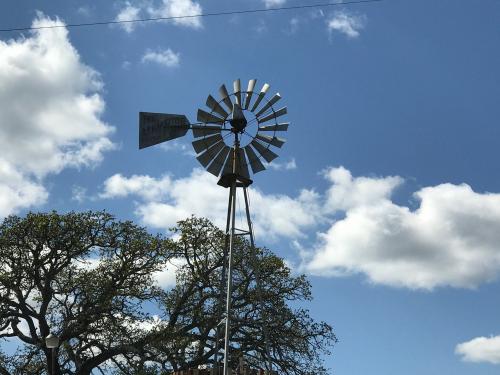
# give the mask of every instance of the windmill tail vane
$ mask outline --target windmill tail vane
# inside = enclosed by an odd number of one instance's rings
[[[233,82],[233,92],[230,94],[223,83],[218,90],[219,100],[208,94],[206,101],[206,109],[197,109],[197,123],[190,123],[186,115],[145,112],[139,113],[139,149],[144,148],[185,136],[190,129],[194,139],[192,145],[196,154],[196,158],[207,171],[219,178],[218,184],[229,189],[229,196],[227,216],[226,235],[221,281],[221,291],[227,275],[225,316],[222,320],[222,308],[217,321],[225,322],[224,337],[224,360],[223,375],[229,375],[231,308],[232,291],[233,253],[235,234],[236,191],[238,187],[243,189],[248,230],[237,235],[248,235],[252,251],[252,262],[256,277],[256,281],[259,297],[261,294],[261,283],[250,213],[247,187],[251,184],[253,175],[266,169],[265,163],[269,163],[279,156],[274,152],[283,146],[286,141],[276,135],[288,131],[289,122],[279,122],[282,117],[287,114],[287,107],[274,108],[282,97],[278,92],[268,99],[266,95],[271,87],[266,82],[259,92],[255,91],[257,81],[253,79],[249,80],[246,91],[241,91],[241,81],[238,79]],[[263,311],[263,335],[265,339],[265,368],[272,371],[272,365],[269,347],[269,337],[265,324],[267,317],[260,297],[260,311]],[[218,370],[220,349],[219,338],[221,334],[219,324],[215,329],[216,333],[214,363]],[[220,308],[223,304],[223,293],[220,297]]]

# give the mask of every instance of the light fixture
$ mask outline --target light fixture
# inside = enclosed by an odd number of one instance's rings
[[[53,349],[58,347],[59,345],[59,338],[51,333],[45,339],[46,347],[49,348]]]

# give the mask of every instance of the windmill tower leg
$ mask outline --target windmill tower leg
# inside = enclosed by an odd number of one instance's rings
[[[266,310],[263,305],[262,288],[261,276],[259,264],[255,246],[253,230],[253,226],[251,220],[249,205],[249,201],[247,187],[243,187],[246,214],[248,229],[248,234],[250,239],[251,249],[251,253],[250,260],[251,258],[252,267],[255,273],[257,288],[257,293],[260,309],[263,315],[263,323],[262,327],[265,344],[265,350],[267,363],[267,367],[268,371],[272,371],[272,363],[270,355],[269,335],[267,328],[267,315]]]
[[[265,366],[269,371],[273,369],[270,355],[269,339],[266,326],[267,318],[263,304],[261,279],[259,266],[255,246],[252,224],[250,214],[248,194],[247,188],[248,184],[242,183],[239,179],[245,180],[235,172],[237,171],[239,148],[239,141],[237,133],[235,133],[235,143],[232,152],[232,158],[233,162],[232,169],[233,173],[227,176],[230,181],[230,186],[228,210],[226,229],[226,239],[224,253],[224,265],[227,258],[227,277],[226,300],[225,326],[224,343],[224,362],[223,375],[230,375],[230,369],[229,365],[230,355],[231,310],[231,304],[233,284],[232,285],[233,263],[233,252],[235,233],[236,229],[235,222],[237,191],[238,187],[243,188],[246,215],[248,230],[241,233],[249,236],[251,248],[250,262],[256,276],[257,290],[260,310],[262,311],[264,322],[262,328],[266,354],[263,360],[269,362]],[[218,367],[218,331],[217,329],[216,342],[216,349],[215,360]],[[223,278],[225,274],[225,267],[223,265],[222,274]]]
[[[216,372],[217,375],[220,375],[219,353],[220,351],[220,337],[221,331],[220,327],[223,321],[224,321],[223,316],[224,296],[223,291],[225,290],[226,278],[228,251],[230,235],[231,222],[232,203],[235,196],[232,189],[230,189],[227,214],[227,218],[225,234],[225,242],[223,250],[223,259],[220,283],[220,291],[221,291],[219,300],[218,315],[216,330],[216,336],[215,347],[214,360]]]
[[[224,364],[223,375],[229,375],[230,337],[230,319],[232,291],[233,254],[233,249],[235,234],[235,223],[236,201],[237,175],[236,174],[238,149],[239,147],[239,142],[237,133],[235,133],[235,143],[232,151],[233,155],[232,157],[233,161],[231,179],[228,218],[227,222],[230,222],[229,239],[229,248],[227,256],[227,261],[228,265],[227,276],[226,304],[224,346]]]
[[[224,346],[224,364],[223,375],[230,375],[229,358],[230,360],[230,333],[231,323],[230,319],[231,313],[232,284],[233,262],[233,249],[235,234],[236,192],[238,185],[236,178],[232,182],[230,189],[228,211],[226,244],[224,252],[224,260],[227,260],[227,279],[226,300],[225,323]],[[272,364],[270,354],[269,337],[266,325],[267,318],[263,304],[261,275],[256,252],[252,225],[249,206],[248,192],[246,186],[238,186],[243,188],[246,215],[248,230],[245,234],[249,236],[251,248],[251,258],[250,256],[251,265],[255,273],[256,279],[258,297],[260,308],[263,314],[263,319],[264,323],[262,327],[265,344],[265,352],[267,358],[263,358],[268,371],[272,370]],[[218,359],[218,337],[216,343],[216,366],[218,366],[217,357]],[[225,275],[225,266],[223,266],[222,277]]]
[[[233,253],[233,248],[235,233],[235,222],[236,184],[237,182],[235,178],[232,182],[230,189],[230,195],[232,199],[230,197],[230,231],[229,240],[228,263],[227,288],[226,295],[225,333],[224,352],[224,375],[229,375],[229,363],[230,349],[229,345],[230,333],[230,317],[231,305],[232,289]]]

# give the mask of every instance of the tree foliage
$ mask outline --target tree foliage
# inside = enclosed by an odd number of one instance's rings
[[[118,221],[105,212],[70,213],[61,215],[53,212],[46,214],[29,214],[24,218],[12,216],[4,220],[0,228],[0,337],[21,344],[14,355],[0,354],[0,374],[45,374],[54,364],[55,374],[85,375],[94,372],[125,374],[162,374],[173,370],[214,364],[216,330],[220,316],[221,275],[225,234],[205,219],[191,218],[180,222],[169,237],[154,235],[128,221]],[[252,249],[246,241],[238,237],[234,252],[234,288],[232,321],[231,360],[234,366],[242,354],[254,367],[262,367],[265,345],[262,326],[267,326],[272,363],[281,373],[298,375],[326,373],[321,364],[321,357],[336,340],[331,327],[323,322],[315,322],[306,310],[298,306],[311,298],[310,285],[304,276],[293,276],[283,261],[266,249]],[[176,285],[169,289],[161,289],[154,275],[173,264],[177,264]],[[56,363],[52,363],[51,351],[45,347],[44,339],[51,331],[61,339]],[[256,286],[256,271],[255,252],[259,257],[258,268],[262,282],[261,294]]]

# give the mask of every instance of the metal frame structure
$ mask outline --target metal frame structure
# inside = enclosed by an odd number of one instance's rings
[[[209,95],[206,104],[210,112],[198,108],[197,117],[198,123],[190,124],[185,115],[180,115],[140,112],[139,149],[184,136],[191,129],[195,139],[192,143],[198,159],[208,172],[220,177],[218,184],[229,189],[229,194],[225,235],[224,260],[221,275],[221,292],[219,306],[219,324],[216,329],[214,362],[219,375],[220,329],[221,322],[225,321],[224,334],[224,360],[223,375],[229,375],[230,342],[231,332],[231,307],[233,287],[233,255],[235,236],[248,236],[252,251],[251,261],[256,277],[257,292],[264,323],[262,327],[265,344],[266,357],[264,361],[268,371],[272,370],[269,342],[269,337],[266,326],[267,318],[261,295],[262,288],[249,205],[248,187],[252,182],[249,168],[254,174],[266,169],[261,159],[269,163],[279,156],[271,150],[271,146],[280,148],[286,141],[277,137],[275,133],[287,131],[289,123],[278,123],[278,118],[288,113],[286,107],[275,110],[274,105],[282,98],[278,92],[268,100],[265,96],[270,87],[266,82],[258,94],[254,94],[256,80],[249,80],[247,91],[241,91],[240,79],[236,79],[233,84],[234,92],[229,94],[224,84],[219,89],[220,101]],[[245,204],[245,210],[248,230],[237,229],[235,223],[237,193],[238,188],[242,188]],[[224,319],[222,319],[223,294],[224,284],[226,284],[226,299]],[[254,135],[248,133],[247,128],[253,124],[258,127]],[[255,117],[248,122],[243,112],[251,112]],[[241,146],[241,140],[245,135],[251,139],[246,145]],[[234,135],[230,145],[225,143],[229,135]],[[228,133],[222,137],[222,132]]]
[[[256,257],[254,236],[250,213],[248,192],[247,188],[249,184],[246,179],[236,173],[237,159],[239,144],[238,135],[236,132],[234,146],[232,151],[234,154],[232,174],[224,176],[226,179],[219,184],[229,184],[229,194],[226,229],[226,241],[224,251],[224,258],[225,260],[221,277],[221,291],[223,290],[223,285],[226,279],[225,265],[228,264],[227,277],[226,298],[224,340],[224,350],[223,375],[229,375],[229,370],[230,346],[231,312],[233,259],[234,237],[248,235],[252,251],[251,256],[251,263],[256,276],[257,289],[259,304],[262,304],[262,288],[257,256]],[[247,222],[247,231],[237,227],[235,223],[237,192],[238,187],[242,189],[245,203],[245,214]],[[268,370],[272,370],[272,364],[270,356],[269,343],[269,338],[266,324],[267,320],[264,308],[260,307],[263,314],[264,325],[262,326],[266,349],[266,358]],[[215,362],[218,367],[219,339],[219,329],[217,329],[216,334]],[[223,296],[221,292],[221,300]]]

